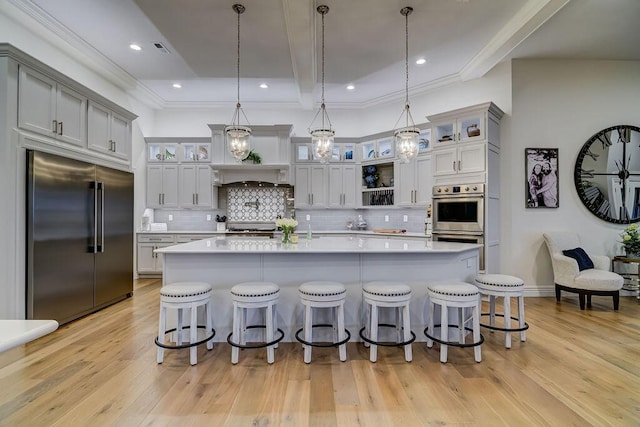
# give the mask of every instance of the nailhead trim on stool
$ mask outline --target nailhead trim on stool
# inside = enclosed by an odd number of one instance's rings
[[[344,326],[344,303],[346,299],[346,288],[342,283],[327,281],[312,281],[301,284],[299,288],[299,293],[302,304],[305,306],[304,319],[304,326],[295,333],[295,338],[304,345],[304,362],[310,364],[312,347],[323,347],[338,346],[339,350],[339,356],[341,361],[346,361],[346,342],[348,342],[351,336],[349,331]],[[313,343],[312,330],[318,327],[333,327],[337,333],[334,342],[326,344]],[[312,324],[312,308],[331,308],[334,312],[334,325],[326,324]],[[300,338],[300,332],[304,332],[304,339]]]
[[[267,282],[245,282],[233,286],[230,291],[233,304],[233,331],[227,336],[227,341],[232,347],[232,364],[238,364],[239,349],[258,348],[267,347],[267,362],[270,364],[274,363],[274,350],[279,342],[284,338],[284,332],[277,328],[276,304],[279,298],[279,287],[275,283]],[[246,325],[247,309],[265,309],[265,325]],[[265,329],[265,338],[263,343],[246,345],[246,329]],[[279,332],[279,337],[275,338],[275,331]]]
[[[511,332],[520,332],[520,338],[522,342],[526,341],[526,331],[530,326],[525,322],[524,301],[524,281],[518,277],[501,274],[480,274],[475,278],[475,282],[482,294],[488,296],[490,308],[489,312],[480,314],[483,316],[490,316],[490,324],[480,324],[485,328],[505,332],[505,348],[511,348]],[[511,317],[511,312],[510,301],[511,296],[517,298],[518,302],[518,317]],[[503,297],[503,314],[496,314],[495,303],[497,297]],[[502,317],[505,319],[503,328],[495,326],[495,317]],[[512,328],[511,326],[511,320],[518,321],[518,328]]]
[[[364,327],[360,329],[359,334],[365,345],[370,347],[370,362],[377,362],[377,346],[395,346],[404,347],[405,353],[405,360],[408,362],[412,361],[412,351],[411,344],[417,336],[410,330],[410,312],[411,288],[404,283],[398,282],[375,281],[363,284],[363,298],[367,313]],[[378,322],[378,307],[393,308],[396,314],[396,324],[382,324]],[[397,329],[397,339],[395,343],[385,343],[378,340],[378,327],[389,327]]]
[[[440,343],[440,362],[447,363],[448,346],[465,347],[474,347],[474,358],[476,362],[481,362],[481,344],[485,341],[480,331],[480,292],[476,286],[463,282],[447,281],[445,282],[432,282],[427,285],[427,291],[430,306],[428,327],[423,331],[427,338],[427,347],[431,348],[434,341]],[[458,324],[450,324],[448,320],[448,307],[456,308],[458,312]],[[448,327],[454,327],[458,329],[459,338],[458,342],[448,340]],[[464,308],[470,308],[472,312],[472,328],[465,327]],[[434,322],[435,304],[441,305],[441,321],[439,325]],[[473,343],[465,343],[465,331],[473,331]],[[435,327],[440,327],[440,338],[435,337]]]
[[[210,297],[213,289],[210,284],[202,282],[180,282],[163,286],[160,290],[160,311],[158,333],[155,342],[158,347],[157,354],[157,363],[163,363],[164,349],[173,349],[190,348],[190,365],[197,365],[197,345],[206,343],[208,351],[213,348],[212,340],[215,335],[215,331],[212,326],[212,310]],[[178,310],[178,323],[176,328],[166,330],[166,310],[169,308]],[[205,307],[206,325],[197,325],[197,309],[200,305]],[[164,335],[175,331],[177,335],[177,345],[164,344]],[[189,326],[183,327],[182,322],[182,313],[184,309],[191,309],[191,317]],[[212,334],[197,342],[197,328],[205,329]],[[190,344],[182,344],[182,329],[190,329]],[[159,337],[163,337],[161,342]]]

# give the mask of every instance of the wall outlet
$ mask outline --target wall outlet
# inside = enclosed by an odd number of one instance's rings
[[[408,222],[408,215],[403,215],[403,222]]]
[[[211,215],[209,214],[206,215],[206,220],[209,221],[211,221]]]
[[[173,221],[173,216],[174,215],[170,214],[168,216],[168,221]]]
[[[311,218],[310,214],[307,214],[306,217],[306,221],[310,221],[311,219]]]
[[[389,222],[389,215],[385,215],[384,217],[384,221],[387,222]]]

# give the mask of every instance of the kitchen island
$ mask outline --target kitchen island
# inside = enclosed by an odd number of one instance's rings
[[[218,332],[214,340],[223,341],[231,330],[232,318],[232,306],[229,291],[234,284],[249,281],[270,281],[280,285],[280,301],[278,305],[278,326],[285,331],[285,341],[294,341],[293,334],[301,326],[303,310],[297,291],[298,286],[305,281],[326,280],[342,282],[346,287],[345,322],[352,335],[352,340],[359,340],[358,332],[362,324],[361,295],[363,283],[378,280],[403,281],[412,287],[411,318],[412,328],[420,341],[425,341],[423,330],[427,321],[426,282],[441,280],[458,280],[471,282],[478,271],[480,245],[444,242],[434,242],[412,238],[394,237],[317,237],[301,240],[296,244],[283,244],[277,239],[233,238],[221,236],[159,249],[155,251],[163,255],[163,284],[191,281],[209,282],[213,287],[214,327]],[[321,316],[314,323],[323,322]]]

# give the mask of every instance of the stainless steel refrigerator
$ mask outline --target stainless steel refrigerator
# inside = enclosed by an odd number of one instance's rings
[[[70,321],[130,296],[133,290],[133,174],[51,154],[27,150],[27,226],[26,265],[27,293],[26,310],[28,319],[54,319],[61,323]]]

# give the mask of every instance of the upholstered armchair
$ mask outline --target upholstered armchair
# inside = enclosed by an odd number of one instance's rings
[[[550,253],[552,263],[557,301],[560,302],[561,291],[578,293],[580,309],[585,310],[585,296],[587,306],[591,308],[591,295],[613,296],[614,311],[619,309],[619,292],[623,284],[623,277],[610,271],[611,263],[609,257],[600,255],[588,255],[580,250],[570,253],[571,256],[566,256],[562,251],[569,251],[580,247],[579,237],[576,233],[559,231],[544,233],[544,238]]]

